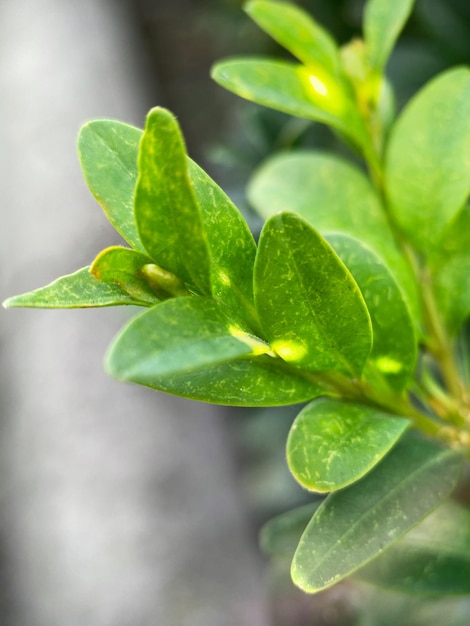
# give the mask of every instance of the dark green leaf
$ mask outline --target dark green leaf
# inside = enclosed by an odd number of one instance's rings
[[[364,18],[364,33],[369,62],[373,68],[379,71],[383,70],[387,62],[398,37],[413,9],[414,0],[369,0],[366,4]]]
[[[344,372],[360,374],[371,349],[371,327],[369,315],[358,286],[347,269],[326,241],[306,222],[294,214],[284,213],[272,217],[265,225],[261,234],[255,266],[255,300],[259,316],[265,335],[270,342],[274,351],[284,360],[311,371],[339,370]]]
[[[304,66],[282,61],[268,60],[261,58],[235,59],[221,61],[213,67],[212,75],[215,81],[227,89],[244,98],[265,106],[299,117],[313,120],[327,124],[345,134],[357,146],[362,146],[367,140],[362,120],[349,94],[344,90],[343,86],[318,70],[313,71]]]
[[[189,398],[222,404],[254,406],[291,404],[315,397],[324,391],[321,387],[286,368],[281,361],[270,356],[262,357],[263,353],[269,352],[269,346],[259,339],[243,331],[241,327],[226,316],[223,306],[209,299],[192,296],[167,301],[149,310],[149,315],[141,315],[130,322],[115,340],[107,359],[107,368],[112,376]]]
[[[176,275],[191,287],[203,294],[207,295],[211,292],[209,255],[203,227],[201,211],[189,180],[187,160],[183,138],[176,120],[172,114],[160,107],[151,110],[147,117],[145,130],[140,145],[138,166],[139,174],[135,195],[135,216],[140,237],[148,253],[160,266]]]
[[[119,286],[107,284],[96,279],[90,272],[90,267],[85,267],[72,274],[61,277],[48,285],[33,291],[9,298],[3,304],[4,308],[23,307],[46,308],[78,308],[99,307],[119,305],[136,305],[147,306],[149,302],[136,299]]]
[[[470,180],[468,166],[470,159],[470,70],[462,67],[444,72],[425,86],[406,107],[396,123],[392,131],[386,156],[386,188],[392,212],[399,225],[421,252],[429,253],[439,240],[446,226],[456,215],[463,206],[470,191]]]
[[[396,443],[409,425],[409,420],[395,417],[370,407],[331,399],[321,399],[311,403],[301,411],[292,425],[287,442],[287,458],[289,467],[296,480],[308,490],[320,492],[336,491],[358,480],[373,468]]]
[[[260,545],[263,552],[272,557],[292,559],[301,536],[310,520],[322,501],[320,499],[316,502],[293,509],[268,521],[262,528],[260,532]]]
[[[142,383],[151,387],[191,399],[222,405],[257,407],[268,407],[294,404],[307,401],[320,395],[324,395],[329,392],[318,383],[311,379],[307,379],[283,366],[282,360],[262,355],[251,358],[244,358],[184,374],[177,374],[160,379],[157,383]]]
[[[106,249],[100,253],[93,263],[90,269],[91,274],[97,279],[105,283],[117,285],[138,301],[146,302],[150,305],[159,302],[161,298],[150,287],[148,282],[141,273],[143,267],[153,262],[150,258],[139,252],[126,248],[115,246]]]
[[[401,292],[388,269],[374,253],[358,241],[348,236],[334,234],[326,237],[351,272],[362,293],[371,318],[373,334],[373,345],[364,377],[368,379],[367,370],[370,366],[379,371],[392,387],[401,392],[413,374],[417,356],[417,342],[410,314]]]
[[[462,466],[462,457],[456,452],[441,449],[434,444],[423,440],[410,438],[401,441],[374,470],[356,484],[328,496],[319,508],[304,532],[293,560],[291,572],[294,583],[307,592],[313,593],[333,585],[373,559],[418,523],[444,500],[455,486],[459,478]]]
[[[470,594],[470,511],[450,501],[441,506],[382,555],[357,572],[356,577],[368,582],[399,591],[429,595],[434,597],[461,594]]]
[[[119,378],[145,384],[151,385],[168,376],[188,373],[202,368],[216,365],[239,358],[269,352],[269,346],[262,341],[246,333],[224,313],[223,307],[212,300],[195,296],[189,296],[166,301],[134,319],[119,335],[112,348],[108,361],[108,365],[112,374]]]
[[[137,179],[137,161],[138,147],[142,131],[126,124],[109,120],[98,120],[90,122],[82,127],[78,140],[78,152],[84,176],[92,194],[100,204],[111,223],[129,244],[138,250],[145,251],[140,240],[134,218],[134,191]]]
[[[417,289],[410,268],[396,244],[379,198],[363,173],[340,158],[325,153],[312,151],[298,151],[277,155],[267,160],[251,179],[248,191],[249,200],[260,215],[266,219],[281,211],[291,211],[297,213],[312,224],[323,235],[332,231],[348,234],[365,243],[386,263],[396,281],[404,291],[417,327],[420,319]]]
[[[242,318],[247,318],[255,328],[257,324],[253,300],[253,268],[256,251],[256,245],[252,235],[241,213],[217,184],[195,163],[189,159],[188,164],[190,180],[202,214],[205,234],[208,242],[211,265],[212,296],[231,308]]]
[[[245,10],[258,25],[282,46],[288,50],[304,64],[309,67],[320,68],[334,76],[340,73],[341,64],[337,45],[329,33],[316,23],[313,18],[300,8],[290,3],[261,0],[253,0],[245,6]]]

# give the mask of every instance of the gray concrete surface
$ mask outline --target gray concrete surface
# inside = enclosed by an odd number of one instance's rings
[[[260,567],[238,495],[230,456],[219,409],[112,382],[102,371],[102,357],[107,344],[130,312],[122,309],[94,311],[0,311],[0,486],[0,609],[2,626],[264,626],[268,623]],[[43,285],[55,277],[88,264],[98,250],[118,241],[84,185],[75,153],[76,132],[86,119],[107,116],[142,125],[145,111],[156,103],[154,87],[149,85],[136,34],[124,3],[110,0],[4,0],[0,5],[0,121],[1,158],[0,298]]]

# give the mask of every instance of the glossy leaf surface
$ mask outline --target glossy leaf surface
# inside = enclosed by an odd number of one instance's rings
[[[300,8],[291,3],[260,0],[254,0],[245,4],[245,10],[252,19],[267,33],[282,46],[288,50],[304,64],[309,67],[322,68],[327,73],[334,75],[340,72],[340,60],[337,45],[328,32],[316,23],[312,17]]]
[[[253,269],[256,252],[256,245],[252,235],[241,213],[218,185],[195,163],[188,158],[188,171],[192,187],[201,211],[211,262],[211,287],[213,297],[232,309],[242,318],[247,318],[255,327],[257,323],[253,299]]]
[[[307,150],[279,154],[269,159],[259,168],[250,182],[248,190],[249,201],[260,215],[266,219],[281,211],[291,211],[299,214],[323,234],[333,231],[348,234],[365,243],[384,261],[405,293],[414,319],[419,319],[418,297],[410,269],[394,240],[379,199],[365,175],[356,168],[339,158],[325,153]]]
[[[355,239],[344,235],[327,235],[327,239],[351,272],[362,293],[371,318],[373,334],[373,346],[365,373],[366,379],[369,367],[376,369],[386,379],[390,386],[401,392],[414,373],[417,355],[417,343],[411,317],[403,296],[387,267],[372,251]]]
[[[265,335],[278,355],[286,361],[311,371],[338,370],[349,373],[360,373],[370,352],[372,340],[370,318],[360,291],[349,272],[326,241],[306,222],[294,214],[284,213],[269,218],[261,233],[255,267],[255,300],[259,316]]]
[[[107,368],[112,376],[190,398],[224,404],[247,405],[272,405],[296,403],[316,396],[323,391],[320,386],[297,375],[284,366],[281,361],[270,356],[263,357],[270,347],[262,341],[245,332],[227,317],[222,306],[209,299],[192,296],[167,301],[149,310],[149,315],[142,315],[132,320],[116,339],[107,358]]]
[[[366,140],[363,124],[351,100],[340,84],[304,66],[283,61],[267,60],[263,58],[249,58],[245,59],[235,58],[220,62],[213,67],[212,76],[216,82],[228,90],[244,98],[265,106],[299,117],[325,123],[341,131],[360,147]]]
[[[150,305],[158,303],[160,299],[141,273],[143,267],[152,262],[150,258],[139,252],[126,248],[115,246],[106,249],[100,253],[93,263],[90,269],[91,274],[97,279],[103,282],[119,286],[136,299],[141,301],[146,302]]]
[[[300,403],[328,393],[320,384],[296,374],[296,372],[285,368],[281,360],[262,355],[235,360],[188,373],[171,375],[150,383],[141,383],[159,390],[196,400],[223,405],[258,407],[279,406]]]
[[[385,66],[400,33],[403,27],[411,13],[413,8],[414,0],[368,0],[365,7],[364,20],[364,35],[369,62],[374,69],[381,71]]]
[[[296,480],[305,488],[311,491],[323,492],[336,491],[358,480],[373,468],[395,444],[409,425],[408,420],[395,417],[367,406],[330,399],[321,399],[311,403],[301,411],[292,425],[287,442],[287,458],[289,467]]]
[[[201,212],[189,180],[187,160],[184,141],[177,123],[173,115],[164,109],[156,108],[151,110],[147,117],[145,130],[140,145],[138,165],[139,173],[135,195],[135,216],[140,237],[148,253],[158,265],[173,273],[198,292],[206,295],[210,295],[210,265],[208,249],[203,226]]]
[[[470,512],[462,506],[450,501],[441,506],[382,555],[357,572],[356,577],[367,582],[398,591],[428,595],[434,597],[470,593]]]
[[[66,275],[39,289],[12,297],[4,302],[5,308],[21,307],[42,308],[83,308],[122,305],[148,305],[148,301],[137,300],[119,286],[107,284],[96,279],[90,272],[90,267],[85,267],[70,275]]]
[[[361,480],[348,488],[330,495],[319,508],[303,534],[293,560],[291,572],[294,583],[307,592],[313,593],[331,586],[370,561],[417,524],[447,497],[458,481],[463,461],[459,454],[449,450],[444,450],[427,441],[411,438],[400,441],[377,467]]]
[[[102,207],[109,220],[114,227],[130,245],[139,250],[144,250],[137,231],[134,216],[134,191],[137,180],[137,154],[142,131],[126,124],[109,120],[99,120],[90,122],[82,127],[78,140],[78,152],[84,176],[90,191]]]
[[[396,123],[392,131],[386,156],[386,187],[392,212],[399,225],[421,252],[429,253],[439,240],[446,226],[462,208],[470,191],[470,180],[468,172],[470,157],[470,69],[458,68],[444,72],[425,86],[406,107]]]

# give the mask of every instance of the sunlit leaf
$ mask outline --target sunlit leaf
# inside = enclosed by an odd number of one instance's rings
[[[306,222],[294,214],[284,213],[272,217],[265,225],[261,234],[255,266],[255,300],[259,316],[265,335],[275,352],[286,361],[311,371],[339,370],[348,373],[361,372],[371,348],[371,327],[369,315],[360,291],[352,276],[327,242]]]
[[[364,18],[364,33],[369,62],[373,68],[380,71],[384,68],[400,33],[403,27],[411,13],[414,5],[414,0],[368,0],[365,7]]]
[[[238,58],[225,60],[216,64],[211,72],[214,80],[225,88],[244,98],[274,109],[299,117],[325,123],[342,132],[357,146],[362,146],[367,140],[362,120],[352,100],[341,84],[327,76],[301,65],[296,65],[289,62],[250,57],[245,59]]]
[[[290,3],[261,0],[253,0],[245,5],[245,10],[256,23],[275,40],[289,51],[303,63],[310,67],[322,68],[325,72],[335,75],[340,73],[340,61],[338,49],[334,40],[327,31],[317,24],[313,18],[300,8]]]

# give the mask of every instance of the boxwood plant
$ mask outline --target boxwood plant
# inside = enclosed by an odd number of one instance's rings
[[[217,404],[260,407],[305,403],[292,425],[287,442],[287,461],[292,474],[306,490],[325,495],[270,522],[262,531],[262,544],[269,553],[292,557],[291,575],[295,585],[313,594],[351,575],[392,588],[436,595],[470,593],[470,512],[449,495],[457,485],[470,450],[470,393],[468,389],[468,348],[461,330],[470,311],[470,211],[466,203],[470,188],[470,70],[461,66],[434,77],[396,116],[392,88],[383,72],[392,48],[412,8],[413,0],[369,0],[364,11],[364,37],[340,48],[330,35],[299,7],[281,2],[253,0],[245,8],[250,17],[293,56],[291,61],[240,57],[219,62],[213,69],[213,78],[228,90],[257,103],[327,125],[351,150],[351,160],[315,150],[279,152],[254,173],[248,189],[249,202],[266,220],[257,245],[240,212],[214,181],[187,155],[182,134],[174,115],[161,107],[150,110],[143,131],[113,120],[91,121],[82,128],[77,146],[87,186],[127,245],[107,247],[88,266],[35,291],[8,299],[5,307],[93,307],[134,304],[143,308],[116,337],[106,358],[106,369],[115,377],[188,398]]]

